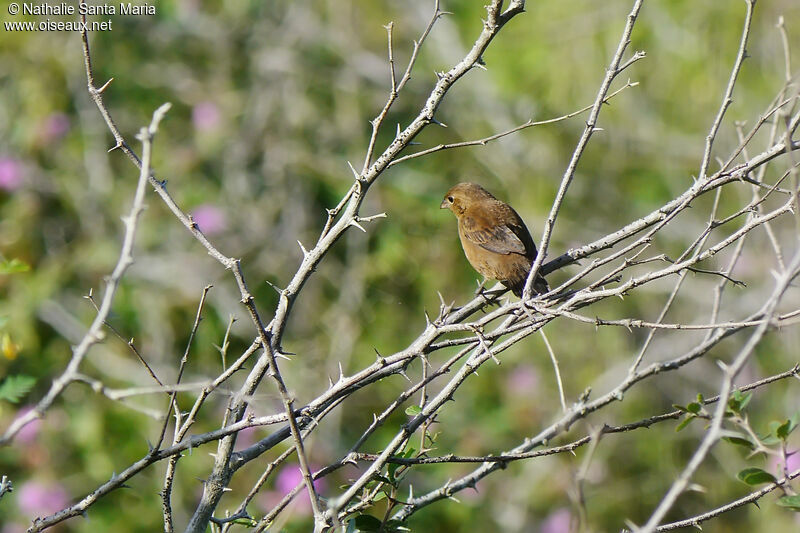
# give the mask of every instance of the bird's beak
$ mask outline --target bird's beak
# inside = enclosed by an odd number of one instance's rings
[[[440,205],[440,209],[445,209],[449,208],[449,206],[446,199],[443,199],[443,200]]]

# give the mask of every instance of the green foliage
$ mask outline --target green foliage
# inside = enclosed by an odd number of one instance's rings
[[[742,413],[749,403],[752,398],[752,393],[747,393],[743,394],[740,390],[734,390],[728,401],[728,409],[732,414],[739,415]]]
[[[8,377],[0,383],[0,400],[4,400],[13,403],[17,403],[28,394],[33,387],[36,381],[34,377],[23,375],[13,375]]]
[[[757,485],[765,483],[773,483],[777,480],[775,477],[762,469],[755,467],[748,467],[737,473],[737,478],[749,485]]]
[[[10,274],[17,273],[26,272],[30,270],[30,266],[22,261],[16,258],[9,260],[0,261],[0,275],[5,274]]]
[[[791,495],[787,496],[784,496],[778,499],[777,505],[784,507],[796,512],[800,512],[800,495]]]
[[[90,36],[98,82],[115,78],[103,96],[128,142],[162,102],[175,103],[155,144],[155,170],[180,205],[190,212],[207,205],[220,211],[225,224],[206,234],[226,253],[240,259],[258,308],[268,320],[279,296],[263,280],[285,287],[303,256],[296,242],[315,243],[326,215],[352,183],[347,160],[359,169],[370,133],[369,121],[380,111],[389,89],[385,23],[394,21],[395,61],[400,74],[433,2],[179,2],[162,0],[155,17],[115,19],[115,30]],[[0,189],[0,255],[0,294],[0,326],[19,349],[13,358],[0,356],[0,398],[34,403],[64,367],[73,345],[96,315],[84,294],[100,294],[119,253],[122,215],[128,211],[138,171],[114,145],[87,93],[78,35],[39,32],[4,36],[1,42],[0,160],[23,179],[15,189]],[[435,316],[440,296],[459,305],[471,296],[478,276],[465,262],[451,217],[437,208],[443,191],[458,180],[476,180],[516,207],[538,241],[544,220],[586,117],[530,129],[491,144],[438,153],[391,168],[370,193],[364,214],[386,212],[389,217],[343,236],[306,286],[283,344],[298,356],[280,365],[299,405],[337,376],[340,362],[346,374],[404,346],[424,328],[423,309]],[[661,205],[692,180],[732,62],[740,31],[742,3],[680,0],[650,4],[638,21],[631,48],[649,54],[624,74],[640,84],[609,101],[560,214],[548,255],[553,257],[616,229]],[[187,374],[202,380],[221,371],[219,351],[230,316],[236,317],[227,354],[229,364],[253,341],[233,280],[187,233],[150,190],[134,250],[135,263],[117,295],[109,323],[121,333],[93,348],[80,371],[117,389],[155,384],[127,344],[129,338],[166,384],[183,352],[203,286],[215,284],[188,359]],[[416,139],[422,148],[483,137],[533,118],[546,119],[579,109],[593,100],[630,5],[582,0],[575,2],[528,2],[527,12],[507,26],[484,57],[488,70],[468,74],[436,113],[449,128],[430,128]],[[148,452],[163,424],[145,413],[164,410],[163,394],[112,402],[77,383],[52,407],[35,440],[0,450],[0,470],[22,483],[62,479],[70,499],[75,501]],[[531,338],[502,354],[502,365],[483,368],[437,418],[435,440],[403,451],[402,457],[416,457],[424,447],[462,454],[499,453],[538,433],[560,410],[552,369],[540,338]],[[586,483],[589,529],[612,532],[625,515],[640,524],[694,449],[701,424],[688,425],[706,411],[700,399],[685,406],[677,437],[668,423],[602,442],[593,459],[593,478]],[[457,505],[447,501],[428,507],[409,521],[415,531],[498,530],[510,501],[534,532],[560,508],[576,514],[568,496],[584,454],[509,464],[499,477],[486,479]],[[792,49],[798,50],[800,26],[793,0],[758,3],[752,46],[719,138],[720,153],[736,144],[733,120],[754,121],[783,83],[780,41],[774,27],[779,12],[786,15]],[[628,365],[643,341],[642,331],[592,327],[560,321],[546,330],[562,366],[568,403],[608,372]],[[421,107],[438,71],[448,68],[481,29],[482,3],[443,1],[442,8],[451,12],[418,57],[417,70],[390,114],[376,146],[384,147]],[[112,492],[64,527],[76,531],[159,531],[163,470],[158,464],[130,482],[133,490]],[[398,376],[363,394],[333,422],[323,421],[328,437],[308,448],[319,465],[337,459],[407,383]],[[413,485],[416,495],[469,471],[465,465],[432,465],[413,470],[391,463],[371,487],[381,486],[374,508],[347,522],[348,532],[378,516]],[[687,390],[715,393],[718,375],[697,363],[675,388],[628,392],[612,416],[630,422],[665,410]],[[198,505],[198,480],[207,478],[213,443],[185,453],[173,501],[176,517],[186,517]],[[697,473],[710,492],[695,501],[680,501],[674,514],[684,516],[741,495],[741,485],[713,465]],[[644,296],[602,303],[591,310],[604,317],[656,317],[670,291],[665,284]],[[731,413],[747,412],[763,429],[793,389],[782,383],[728,404]],[[794,526],[764,509],[703,526],[705,531],[780,529]],[[797,355],[778,331],[767,355],[753,360],[753,375],[783,370]],[[379,450],[419,407],[396,411],[365,445],[364,450]],[[212,394],[195,430],[216,430],[228,396]],[[675,258],[691,239],[682,229],[659,237],[651,248]],[[773,264],[751,256],[744,276],[749,284],[768,283]],[[255,518],[269,511],[276,487],[271,479],[248,509]],[[257,414],[273,413],[275,391],[265,384],[252,399]],[[796,444],[795,418],[770,428],[771,440]],[[240,470],[232,482],[236,494],[247,493],[261,473]],[[2,520],[24,530],[32,519],[8,504]],[[307,531],[308,516],[296,509],[283,526],[287,532]],[[719,451],[732,472],[743,467],[741,452]],[[345,469],[330,476],[328,487],[343,485],[354,473]],[[678,304],[671,313],[682,318],[705,302]],[[719,198],[721,214],[750,190]],[[733,340],[711,355],[725,361],[737,348]],[[578,272],[572,267],[549,276],[553,286]],[[190,410],[195,395],[179,393],[179,408]],[[706,223],[687,213],[680,229]],[[732,445],[752,447],[747,437],[725,437]],[[0,429],[17,413],[3,405]],[[686,281],[702,286],[710,282],[699,274]],[[383,531],[407,527],[388,520]]]

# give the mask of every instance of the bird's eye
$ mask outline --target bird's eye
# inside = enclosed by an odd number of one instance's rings
[[[453,203],[454,199],[452,196],[448,196],[447,199],[448,202]]]

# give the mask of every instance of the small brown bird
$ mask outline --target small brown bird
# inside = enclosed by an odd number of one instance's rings
[[[474,183],[460,183],[450,188],[439,207],[453,211],[458,221],[458,232],[466,257],[474,269],[487,278],[497,279],[517,296],[521,298],[524,288],[525,282],[537,255],[537,249],[529,232],[521,218],[513,208],[496,198],[481,186]],[[550,290],[546,281],[542,276],[537,276],[532,287],[536,293],[544,293]]]

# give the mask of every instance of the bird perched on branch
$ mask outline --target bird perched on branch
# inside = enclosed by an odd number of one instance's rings
[[[466,257],[474,269],[487,278],[496,279],[512,291],[516,296],[521,297],[524,289],[525,282],[537,255],[537,249],[529,232],[521,218],[513,208],[496,198],[481,186],[474,183],[459,183],[451,188],[445,195],[440,208],[452,210],[458,221],[458,232]],[[549,290],[546,280],[538,275],[533,284],[534,291],[541,294]]]

